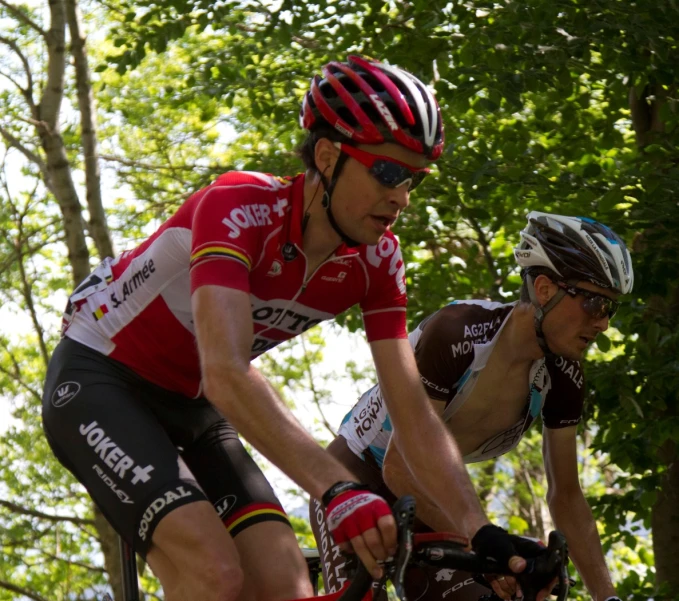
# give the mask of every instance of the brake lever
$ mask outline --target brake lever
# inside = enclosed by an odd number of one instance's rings
[[[549,544],[554,540],[556,546],[558,543],[561,555],[561,559],[559,567],[558,580],[559,594],[558,592],[557,601],[566,601],[571,584],[568,572],[568,565],[569,561],[568,552],[568,548],[566,540],[563,534],[557,531],[552,531],[549,536]]]
[[[389,578],[392,582],[397,597],[402,601],[407,601],[404,582],[406,569],[413,551],[413,536],[412,531],[415,515],[415,499],[409,495],[405,495],[397,500],[392,509],[397,524],[398,544],[398,552],[396,557],[390,568]]]
[[[568,555],[568,549],[565,536],[560,531],[553,531],[549,533],[548,544],[548,550],[553,559],[552,563],[554,568],[558,568],[558,585],[559,589],[557,601],[566,601],[570,586],[570,581],[567,568],[569,560]]]
[[[552,531],[549,535],[547,550],[546,554],[527,560],[526,568],[516,576],[520,583],[525,598],[529,600],[534,599],[539,591],[545,588],[557,575],[558,581],[558,596],[557,601],[565,601],[570,587],[567,569],[568,557],[566,538],[559,531]]]

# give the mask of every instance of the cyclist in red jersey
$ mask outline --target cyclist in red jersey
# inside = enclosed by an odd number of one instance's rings
[[[162,584],[168,601],[258,599],[280,601],[312,595],[305,564],[284,512],[267,481],[238,439],[238,433],[314,497],[323,499],[334,540],[351,546],[372,573],[381,574],[377,561],[395,552],[395,525],[386,502],[360,485],[350,470],[320,447],[294,418],[262,374],[251,363],[251,358],[358,303],[362,308],[367,336],[396,431],[408,424],[428,438],[427,448],[407,436],[399,439],[403,456],[430,497],[461,512],[469,534],[488,523],[472,489],[457,448],[428,403],[406,335],[404,265],[391,227],[409,202],[409,193],[428,172],[426,164],[440,155],[444,144],[440,110],[428,87],[412,75],[387,64],[352,56],[346,63],[331,62],[312,80],[299,117],[309,134],[301,152],[307,173],[286,179],[259,173],[227,173],[193,196],[142,245],[113,259],[107,259],[74,291],[64,316],[64,335],[50,361],[43,398],[43,426],[54,453],[84,485],[118,532],[144,556]],[[507,546],[504,559],[520,571],[525,563]],[[431,469],[431,451],[447,459]]]
[[[606,330],[618,306],[617,297],[633,290],[633,272],[630,254],[621,238],[606,226],[591,219],[531,212],[515,253],[524,281],[519,302],[503,303],[481,300],[456,300],[425,318],[409,336],[423,383],[433,406],[456,440],[467,464],[497,457],[515,448],[538,416],[542,415],[544,464],[548,483],[547,501],[555,524],[566,536],[570,554],[591,596],[598,601],[618,601],[601,547],[596,524],[579,484],[576,437],[585,398],[585,384],[580,359],[597,334]],[[393,428],[378,384],[366,392],[344,419],[337,436],[328,450],[386,499],[409,493],[417,497],[418,515],[428,527],[445,532],[458,528],[421,489],[392,440]],[[465,571],[417,570],[407,579],[408,597],[431,601],[476,601],[483,590]],[[323,516],[312,501],[312,524],[319,548],[325,548],[324,579],[331,588],[344,577],[342,562],[327,540]],[[507,600],[515,590],[513,579],[502,577],[491,581],[496,592]],[[524,551],[535,543],[520,541]],[[416,438],[420,435],[415,429],[409,435]]]

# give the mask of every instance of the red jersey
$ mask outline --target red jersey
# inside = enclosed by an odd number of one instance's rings
[[[254,327],[252,358],[359,303],[361,307],[368,341],[406,337],[405,316],[406,297],[404,265],[396,238],[389,231],[376,246],[340,247],[311,274],[306,273],[307,262],[302,247],[302,223],[304,208],[304,175],[286,179],[260,173],[231,171],[219,177],[213,184],[195,193],[146,242],[114,259],[107,259],[73,292],[64,319],[64,334],[123,363],[148,380],[163,387],[193,397],[201,396],[201,375],[191,307],[191,294],[202,285],[217,285],[241,290],[250,294]]]

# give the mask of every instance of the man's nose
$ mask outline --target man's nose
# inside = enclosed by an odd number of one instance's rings
[[[600,332],[605,332],[609,327],[609,322],[610,320],[608,314],[600,318],[595,319],[594,327]]]
[[[400,186],[390,189],[387,196],[390,202],[398,206],[400,211],[406,208],[409,204],[409,198],[410,194],[409,187],[409,183],[407,182]]]

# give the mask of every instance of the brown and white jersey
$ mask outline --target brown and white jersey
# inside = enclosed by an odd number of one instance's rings
[[[498,340],[499,335],[515,305],[480,300],[454,301],[423,320],[408,338],[414,350],[422,381],[430,397],[447,403],[442,418],[449,421],[468,399]],[[515,447],[541,412],[545,428],[562,428],[578,424],[581,419],[584,397],[584,380],[580,363],[559,357],[537,359],[531,367],[529,377],[529,390],[524,411],[516,424],[490,438],[463,459],[468,463],[481,461],[502,455]],[[340,431],[354,453],[362,456],[367,448],[381,465],[393,429],[379,386],[376,385],[362,395],[357,404],[344,418]]]

